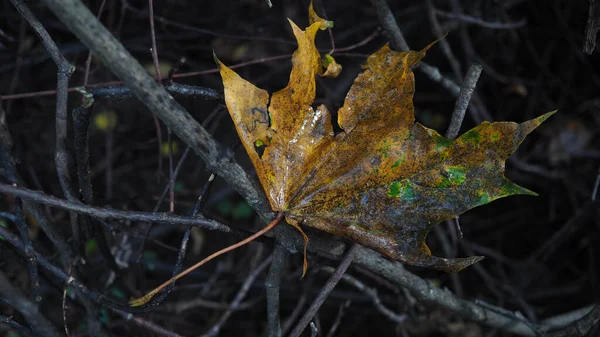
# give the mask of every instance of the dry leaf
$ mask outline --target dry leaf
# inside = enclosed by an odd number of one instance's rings
[[[455,272],[482,259],[478,257],[449,259],[432,256],[425,242],[426,235],[435,224],[502,197],[518,194],[536,194],[504,178],[504,163],[528,134],[554,112],[520,124],[509,122],[483,123],[452,141],[414,121],[414,76],[411,69],[425,54],[430,45],[420,51],[395,52],[385,46],[369,57],[363,71],[355,81],[338,113],[338,124],[344,131],[334,136],[330,114],[323,104],[315,109],[311,105],[315,97],[315,74],[322,74],[321,58],[314,44],[314,38],[322,23],[317,20],[304,31],[291,22],[299,46],[292,59],[293,66],[288,86],[270,96],[266,91],[256,87],[222,64],[220,69],[225,89],[225,98],[228,109],[274,211],[283,213],[287,222],[295,226],[304,225],[344,237],[380,252],[392,259],[415,265]]]

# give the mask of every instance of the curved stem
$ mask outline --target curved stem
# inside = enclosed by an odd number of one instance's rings
[[[264,228],[245,239],[235,244],[231,245],[212,254],[199,262],[188,268],[169,280],[160,285],[147,294],[140,298],[131,300],[129,304],[134,307],[143,305],[148,302],[151,298],[167,286],[193,271],[216,257],[240,247],[252,241],[266,233],[277,225],[283,217],[283,213],[278,213],[277,217],[273,220]]]

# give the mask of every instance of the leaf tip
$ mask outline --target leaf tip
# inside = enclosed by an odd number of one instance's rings
[[[553,110],[555,111],[551,111],[536,118],[535,120],[540,124],[544,122],[550,117],[556,113],[557,113],[558,110]]]
[[[217,66],[221,67],[222,63],[218,57],[217,56],[214,50],[213,51],[213,58],[215,62],[217,65]]]
[[[523,192],[519,193],[520,194],[524,195],[537,196],[535,197],[539,196],[539,194],[535,192],[525,188],[521,187],[521,191]]]
[[[429,267],[449,273],[457,273],[470,266],[481,261],[486,257],[482,256],[473,256],[462,258],[443,258],[427,255],[424,259],[422,255],[420,259],[413,261],[407,261],[411,264],[424,267]]]
[[[533,119],[524,122],[519,125],[520,128],[524,131],[525,131],[525,134],[529,134],[531,132],[541,124],[557,112],[557,110],[556,110],[549,112]]]
[[[439,269],[448,273],[452,274],[457,273],[472,265],[481,261],[486,258],[483,256],[472,256],[465,258],[460,258],[449,260],[453,262],[448,265],[441,267],[433,267]]]
[[[517,195],[522,195],[539,196],[537,193],[528,189],[518,185],[510,181],[508,181],[502,186],[501,191],[502,197],[506,196]]]
[[[288,18],[287,19],[292,28],[295,33],[296,30],[300,30],[300,29],[295,23],[292,19]]]
[[[325,30],[329,28],[333,28],[334,24],[333,21],[330,21],[320,17],[315,11],[314,8],[312,0],[309,5],[309,24],[311,25],[317,22],[319,23],[319,29],[321,30]]]

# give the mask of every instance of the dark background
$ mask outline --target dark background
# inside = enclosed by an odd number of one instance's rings
[[[449,58],[438,43],[423,60],[459,84],[472,61],[483,65],[483,72],[476,89],[482,114],[467,113],[462,132],[485,120],[521,122],[555,109],[559,112],[532,133],[506,165],[506,176],[520,185],[539,193],[539,197],[512,196],[470,211],[459,218],[464,238],[458,241],[454,225],[442,223],[430,236],[428,242],[435,256],[485,255],[487,259],[455,276],[414,268],[415,272],[467,299],[478,299],[524,315],[533,322],[593,304],[598,298],[600,226],[597,203],[590,201],[600,167],[600,50],[589,56],[583,53],[589,2],[585,1],[499,1],[457,1],[465,15],[478,21],[468,22],[443,15],[454,11],[450,1],[434,1],[438,21],[454,56]],[[186,62],[179,67],[178,74],[216,69],[212,52],[228,65],[266,59],[237,69],[241,76],[272,93],[286,85],[291,67],[289,57],[271,61],[266,58],[293,53],[295,45],[286,17],[306,27],[308,1],[274,1],[271,9],[264,0],[196,1],[155,1],[157,49],[163,76],[184,56]],[[14,144],[13,152],[19,172],[29,187],[62,197],[54,162],[54,121],[55,95],[38,93],[56,88],[56,67],[30,28],[7,1],[0,3],[0,73],[0,93]],[[160,153],[154,119],[136,99],[116,101],[101,100],[94,105],[94,118],[90,134],[90,157],[97,205],[129,210],[151,211],[168,180],[168,156]],[[366,294],[341,282],[318,313],[320,335],[325,337],[337,317],[342,320],[334,336],[356,336],[371,333],[384,336],[509,336],[507,332],[466,322],[456,315],[424,303],[413,303],[401,289],[352,266],[349,273],[377,290],[385,306],[407,317],[403,324],[393,323],[374,308]],[[271,245],[255,244],[219,258],[180,281],[164,305],[144,317],[182,335],[201,335],[219,318],[254,265],[251,258],[257,254],[269,255]],[[366,57],[388,41],[383,31],[369,40],[379,29],[377,14],[369,1],[331,1],[316,5],[318,12],[336,23],[332,34],[337,49],[355,46],[333,54],[344,69],[338,79],[318,79],[315,105],[323,103],[333,112],[342,105],[346,93]],[[144,254],[145,270],[142,277],[133,260],[126,272],[105,288],[109,273],[92,239],[85,244],[91,264],[83,278],[88,286],[122,301],[141,294],[169,278],[183,230],[169,226],[155,225]],[[135,57],[153,73],[147,2],[107,0],[101,20]],[[309,255],[309,275],[300,281],[301,257],[293,255],[286,264],[281,292],[283,321],[294,310],[300,299],[312,300],[328,277],[320,268],[337,262]],[[417,121],[445,133],[456,98],[417,69],[415,103]],[[205,215],[236,227],[257,228],[263,225],[231,187],[217,178],[204,209]],[[239,160],[252,170],[222,102],[180,97],[176,98],[200,123],[214,113],[208,128],[222,144],[235,150]],[[245,298],[246,309],[235,312],[223,328],[221,336],[264,336],[266,314],[262,273]],[[66,58],[77,67],[69,86],[83,85],[87,50],[48,9],[32,1],[27,3],[59,46]],[[425,2],[388,1],[411,49],[419,49],[436,39]],[[209,177],[200,159],[191,154],[176,181],[176,214],[187,214]],[[194,230],[185,266],[237,240],[223,233]],[[22,259],[0,240],[0,269],[27,293],[27,275]],[[42,277],[43,313],[58,326],[62,326],[61,288]],[[119,336],[150,336],[148,332],[102,309],[100,319],[110,333]],[[116,222],[120,229],[111,234],[109,244],[117,248],[125,242],[137,250],[144,224]],[[175,79],[179,82],[222,90],[220,75],[214,72]],[[67,310],[70,333],[79,336],[87,334],[82,312],[74,301]],[[51,258],[56,251],[32,220],[29,229],[37,251]],[[117,80],[100,61],[92,58],[89,85]],[[68,213],[58,209],[46,210],[59,230],[69,238]],[[178,304],[200,296],[207,302],[181,312],[175,310]],[[321,32],[316,43],[326,53],[332,48],[328,32]],[[116,116],[116,125],[112,130],[101,129],[98,118]],[[175,164],[186,146],[174,138]],[[12,200],[6,195],[0,202],[0,210],[10,210]],[[81,100],[79,93],[69,94],[69,110]],[[88,7],[97,14],[101,1],[87,1]],[[14,313],[0,303],[0,314],[8,316]],[[458,80],[451,58],[460,66]],[[161,127],[163,143],[168,138],[165,126]],[[597,326],[588,336],[600,334]],[[26,92],[28,97],[13,96]]]

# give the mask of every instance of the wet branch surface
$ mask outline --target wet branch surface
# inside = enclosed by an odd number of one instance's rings
[[[286,85],[294,44],[285,17],[306,24],[306,3],[261,2],[226,2],[217,7],[189,1],[168,5],[162,2],[45,0],[38,3],[13,0],[0,4],[0,96],[0,131],[0,334],[10,331],[23,336],[60,336],[67,327],[70,335],[205,336],[271,336],[338,336],[374,334],[416,336],[595,336],[600,334],[599,283],[600,211],[597,194],[600,177],[600,60],[595,46],[599,20],[598,1],[514,1],[510,2],[426,1],[315,2],[317,11],[336,23],[331,35],[316,39],[320,51],[332,53],[344,68],[340,79],[317,81],[317,102],[335,112],[367,56],[387,42],[396,50],[417,49],[448,33],[417,68],[415,101],[417,121],[451,138],[482,120],[523,121],[556,109],[560,111],[507,162],[506,176],[540,195],[536,198],[518,196],[495,202],[460,216],[460,225],[440,223],[428,242],[434,254],[455,257],[483,254],[487,259],[455,276],[403,265],[360,246],[309,229],[309,274],[301,280],[303,241],[294,228],[280,223],[269,237],[225,255],[171,285],[141,309],[126,304],[206,256],[262,228],[274,217],[224,106],[221,81],[215,70],[212,51],[226,64],[239,64],[238,73],[271,93]],[[85,73],[87,53],[91,50],[93,56]],[[155,124],[152,113],[164,124]],[[53,91],[49,97],[36,93]]]

